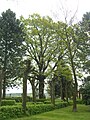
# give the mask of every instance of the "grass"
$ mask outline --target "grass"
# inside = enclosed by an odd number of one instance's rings
[[[41,114],[35,115],[29,117],[25,117],[16,119],[11,119],[14,120],[90,120],[90,106],[80,105],[78,105],[78,112],[72,112],[72,106],[60,109],[59,109],[52,111]]]

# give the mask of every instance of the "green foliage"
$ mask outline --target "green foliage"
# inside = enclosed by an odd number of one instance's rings
[[[15,100],[17,102],[22,102],[22,97],[6,97],[5,100]]]
[[[45,112],[50,111],[54,109],[53,105],[49,104],[47,105],[41,104],[43,105],[36,105],[32,106],[34,105],[30,106],[32,105],[28,106],[28,108],[27,108],[30,115],[33,115]]]
[[[56,109],[63,108],[63,107],[67,107],[68,105],[68,103],[66,102],[59,102],[61,103],[56,103],[55,106]]]
[[[11,105],[9,106],[14,105],[16,104],[16,101],[14,100],[2,100],[1,102],[1,106],[4,106]]]
[[[83,100],[83,101],[86,105],[90,105],[90,83],[88,82],[82,90]]]
[[[83,67],[85,71],[86,69],[89,73],[90,71],[90,66],[89,68],[90,64],[90,60],[89,60],[85,62],[85,66]],[[89,52],[90,54],[90,51],[88,51]]]
[[[43,104],[43,102],[36,102],[36,104]]]
[[[51,101],[49,100],[45,101],[44,100],[44,104],[51,104]]]
[[[13,100],[14,98],[16,102],[22,102],[22,97],[13,97]]]
[[[81,24],[82,29],[84,29],[86,31],[90,31],[90,12],[86,12],[83,16]]]
[[[88,45],[87,43],[86,48],[83,48],[87,50],[86,51],[87,58],[89,58],[90,54],[90,42],[89,44],[90,36],[90,12],[87,12],[83,15],[82,20],[80,23],[80,26],[81,28],[84,32],[85,33],[88,35],[88,38],[86,38]],[[90,73],[90,66],[89,68],[90,64],[90,59],[87,59],[85,62],[84,69],[85,70],[89,71]],[[83,53],[85,54],[85,50]]]
[[[22,107],[20,106],[4,106],[0,107],[0,120],[6,120],[12,118],[17,118],[23,116],[23,114]]]
[[[37,14],[32,14],[34,15],[30,15],[28,19],[24,19],[22,16],[21,20],[24,25],[24,29],[26,33],[25,43],[27,50],[27,54],[31,60],[33,67],[35,68],[35,72],[34,73],[36,77],[39,81],[39,98],[44,98],[44,81],[49,74],[53,71],[55,65],[56,68],[56,64],[58,63],[58,58],[60,58],[64,53],[65,47],[61,38],[62,37],[58,35],[58,30],[59,30],[63,29],[63,25],[62,22],[59,22],[59,27],[58,29],[58,24],[54,22],[51,18],[46,16],[47,17],[41,17],[41,16]],[[53,62],[54,66],[52,68],[52,64]]]
[[[87,76],[87,77],[83,79],[83,82],[80,88],[80,92],[82,95],[82,99],[84,104],[89,105],[90,105],[90,76]]]
[[[68,105],[72,106],[73,105],[73,101],[71,100],[69,100],[68,103]]]
[[[47,100],[43,98],[41,99],[37,99],[36,102],[42,102],[45,103],[43,102]]]
[[[77,104],[83,104],[83,100],[82,99],[78,99],[76,100]]]
[[[2,69],[3,73],[4,80],[3,81],[3,88],[4,90],[2,91],[5,91],[5,88],[8,87],[18,86],[19,82],[18,83],[15,81],[17,78],[18,75],[20,78],[20,66],[21,68],[20,63],[21,65],[20,61],[22,60],[22,57],[24,54],[23,44],[24,38],[23,26],[19,19],[16,19],[16,16],[14,12],[9,9],[7,10],[1,14],[0,19],[0,68]],[[5,92],[3,92],[4,96],[5,98]]]
[[[6,97],[5,100],[15,100],[17,102],[22,102],[22,97]],[[31,100],[33,99],[29,96],[27,96],[27,102],[33,101]]]

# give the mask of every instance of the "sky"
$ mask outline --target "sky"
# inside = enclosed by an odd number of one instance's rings
[[[58,17],[60,19],[58,20],[62,20],[65,18],[62,18],[66,15],[64,15],[66,10],[67,12],[68,10],[68,15],[66,16],[71,17],[75,14],[76,11],[76,19],[77,21],[81,20],[82,17],[85,13],[90,11],[90,0],[0,0],[0,12],[1,14],[4,10],[5,11],[10,8],[10,9],[16,13],[17,17],[20,17],[22,14],[26,19],[30,14],[37,13],[38,13],[43,16],[49,15],[49,16],[54,18],[57,19],[54,17]]]
[[[34,13],[37,13],[41,15],[42,16],[47,16],[47,15],[51,17],[56,20],[61,20],[63,21],[66,15],[67,12],[67,18],[70,19],[75,13],[75,21],[77,22],[81,20],[84,13],[85,14],[86,12],[90,12],[90,0],[0,0],[0,14],[8,9],[10,9],[14,12],[16,13],[17,18],[18,18],[22,15],[26,18],[30,15]],[[9,93],[11,92],[14,93],[18,92],[16,93],[18,93],[22,92],[22,88],[18,89],[8,89],[10,90],[6,92]],[[29,85],[28,88],[28,92],[31,91],[31,87]]]

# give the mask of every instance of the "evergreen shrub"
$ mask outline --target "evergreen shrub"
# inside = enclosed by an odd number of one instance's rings
[[[2,100],[1,102],[1,106],[11,105],[15,105],[16,103],[16,101],[14,100]]]

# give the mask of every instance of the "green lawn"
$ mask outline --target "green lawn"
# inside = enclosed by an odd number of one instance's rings
[[[90,106],[80,105],[78,107],[78,112],[74,112],[76,113],[72,112],[72,106],[64,108],[59,109],[52,111],[41,114],[30,116],[32,117],[27,117],[15,119],[11,119],[14,120],[90,120]]]

